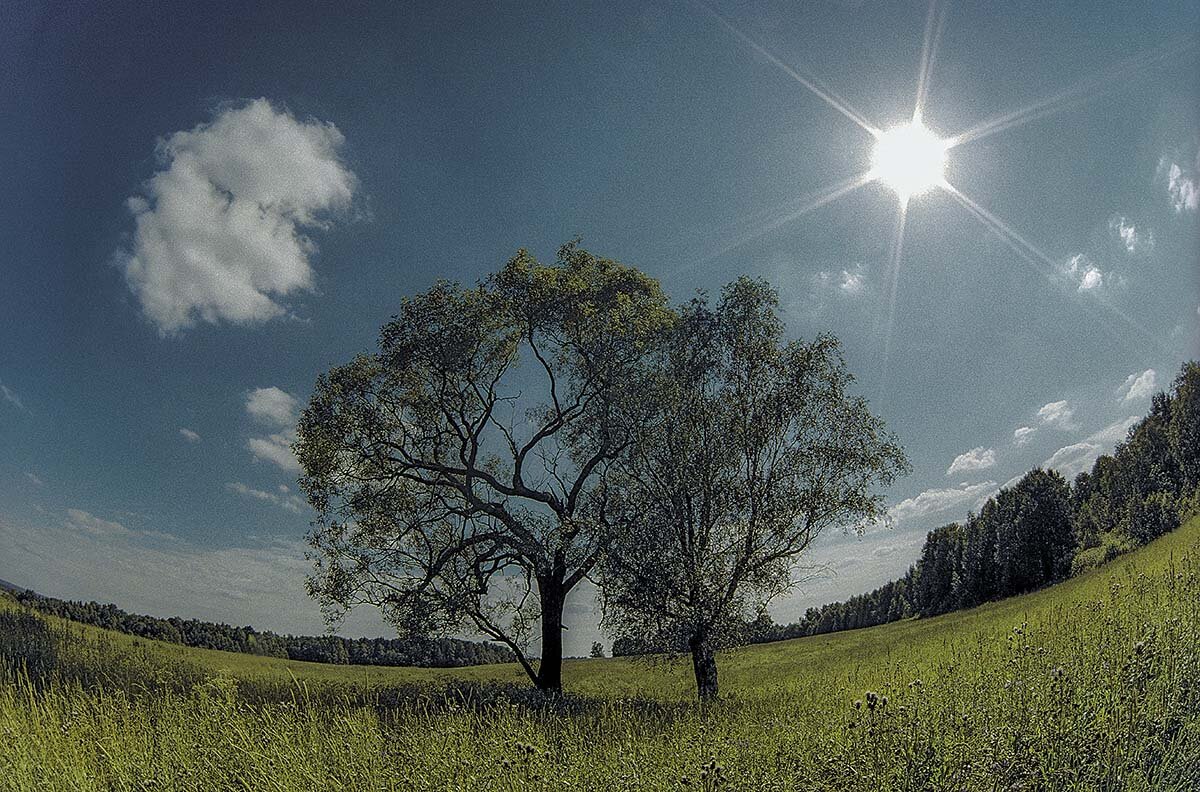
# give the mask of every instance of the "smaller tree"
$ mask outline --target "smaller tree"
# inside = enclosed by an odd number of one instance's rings
[[[862,400],[846,393],[850,379],[835,339],[825,335],[810,343],[784,342],[776,293],[764,282],[742,278],[727,287],[715,309],[701,296],[684,307],[649,364],[644,387],[636,389],[638,405],[622,412],[636,420],[629,452],[614,464],[620,469],[607,484],[604,518],[610,544],[600,570],[604,626],[618,641],[690,651],[699,697],[711,699],[719,692],[714,650],[746,635],[745,625],[773,598],[791,587],[794,564],[823,531],[836,527],[858,527],[882,517],[885,509],[875,487],[890,484],[907,466],[903,452]]]
[[[590,657],[593,658],[604,658],[605,654],[603,645],[600,641],[596,641],[591,644]]]

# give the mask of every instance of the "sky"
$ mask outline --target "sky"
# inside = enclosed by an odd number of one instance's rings
[[[767,278],[779,291],[789,336],[838,335],[860,392],[905,445],[914,470],[886,493],[893,521],[859,536],[823,536],[805,563],[821,573],[773,605],[780,621],[904,574],[928,529],[958,519],[1030,467],[1047,464],[1072,476],[1113,446],[1200,347],[1200,7],[1193,3],[809,3],[469,3],[234,5],[19,3],[0,8],[0,578],[54,596],[112,601],[131,611],[204,618],[287,632],[321,632],[320,609],[302,592],[309,511],[296,487],[297,465],[289,450],[295,419],[320,373],[370,348],[402,299],[445,277],[469,283],[497,269],[521,246],[548,260],[560,244],[579,235],[588,249],[647,271],[677,300],[747,275]],[[876,132],[911,121],[921,83],[922,124],[939,138],[962,140],[945,154],[947,184],[908,199],[898,248],[899,195],[879,180],[836,195],[838,186],[870,169]],[[590,591],[570,600],[566,652],[583,655],[598,634]],[[356,611],[343,634],[384,633],[374,614]]]

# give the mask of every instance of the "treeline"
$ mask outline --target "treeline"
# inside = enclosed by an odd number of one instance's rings
[[[808,609],[801,620],[781,626],[764,614],[745,626],[742,643],[761,643],[872,626],[915,616],[935,615],[1038,589],[1099,565],[1178,527],[1186,515],[1200,511],[1200,362],[1186,362],[1169,392],[1155,393],[1149,414],[1133,426],[1111,455],[1100,455],[1091,469],[1069,482],[1055,470],[1035,469],[987,500],[978,513],[929,531],[917,562],[899,579],[845,601]],[[627,640],[613,644],[613,656],[665,651],[668,647],[646,647]]]
[[[515,661],[510,650],[492,644],[451,638],[345,638],[338,636],[294,636],[179,617],[163,618],[127,613],[114,605],[91,602],[64,601],[26,590],[13,593],[21,604],[43,613],[144,638],[194,647],[322,663],[392,666],[453,667]]]

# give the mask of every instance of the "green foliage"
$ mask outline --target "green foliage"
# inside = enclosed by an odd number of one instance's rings
[[[628,444],[619,410],[647,347],[674,318],[656,281],[642,273],[568,243],[547,266],[522,249],[500,271],[470,289],[447,281],[403,301],[398,315],[381,329],[378,353],[362,356],[321,376],[299,423],[296,454],[305,472],[300,484],[319,515],[310,538],[317,561],[308,586],[334,620],[355,604],[373,605],[404,635],[437,635],[467,629],[506,644],[538,687],[559,688],[564,600],[598,562],[602,543],[591,508],[610,464]],[[535,631],[540,634],[540,661],[527,652]]]
[[[861,399],[849,394],[850,376],[835,338],[823,335],[809,343],[785,340],[776,291],[763,281],[742,278],[726,286],[715,306],[701,295],[679,310],[679,319],[648,357],[636,404],[626,411],[633,423],[628,453],[614,460],[600,515],[607,530],[606,552],[598,568],[605,628],[620,641],[634,640],[691,651],[699,695],[710,698],[718,693],[713,648],[742,641],[746,621],[790,586],[793,564],[824,531],[873,523],[886,513],[881,492],[908,468],[902,449]]]
[[[1195,790],[1200,775],[1200,521],[1194,521],[1120,561],[1045,590],[966,611],[852,632],[733,650],[722,657],[729,699],[704,706],[691,701],[685,669],[614,659],[567,664],[568,696],[545,699],[514,687],[426,685],[402,691],[391,684],[363,691],[354,680],[360,669],[307,665],[275,690],[251,668],[278,668],[278,658],[224,655],[243,664],[241,672],[149,679],[140,687],[122,685],[122,666],[148,672],[158,651],[185,653],[203,663],[213,653],[144,641],[142,658],[128,636],[114,635],[109,645],[86,646],[97,631],[79,632],[59,665],[106,664],[117,683],[57,677],[39,692],[20,674],[0,674],[0,787],[17,792],[68,790],[537,790],[845,790],[852,792],[1079,789]],[[458,679],[477,679],[480,672],[516,681],[519,669],[456,670]],[[377,669],[380,674],[416,674],[403,669]]]

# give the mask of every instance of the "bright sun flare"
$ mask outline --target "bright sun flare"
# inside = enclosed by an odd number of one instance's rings
[[[874,148],[872,167],[874,175],[894,190],[902,200],[922,193],[942,183],[944,179],[947,145],[917,119],[909,123],[892,128],[880,135]]]

